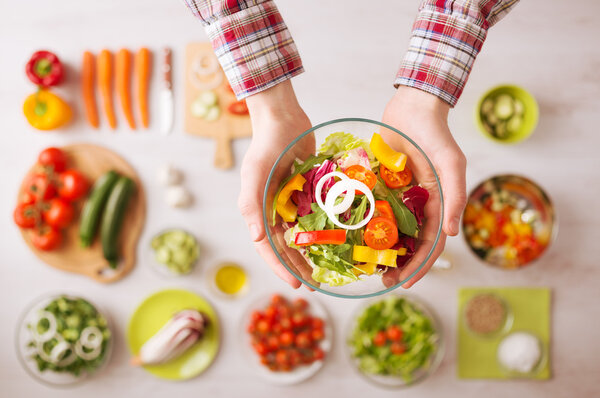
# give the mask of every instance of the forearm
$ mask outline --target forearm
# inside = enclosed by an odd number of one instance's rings
[[[413,30],[408,49],[396,78],[395,84],[413,87],[435,95],[446,102],[451,106],[455,105],[462,92],[476,58],[481,49],[489,28],[509,12],[519,0],[480,0],[476,1],[464,0],[446,1],[442,3],[434,0],[424,0],[413,26]]]
[[[295,44],[273,0],[183,0],[192,12],[203,24],[222,67],[237,98],[241,99],[270,88],[303,72],[302,62]]]

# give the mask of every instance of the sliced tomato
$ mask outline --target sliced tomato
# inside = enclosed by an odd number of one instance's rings
[[[35,205],[31,204],[21,203],[15,209],[13,214],[13,218],[16,225],[22,228],[26,228],[27,229],[35,227],[38,220],[39,215],[38,210]]]
[[[344,172],[349,178],[360,181],[369,187],[369,189],[373,189],[376,185],[377,179],[376,175],[371,171],[360,165],[354,165],[347,168]],[[359,191],[356,191],[356,194],[363,194]]]
[[[54,147],[50,147],[45,149],[40,153],[38,157],[38,161],[41,165],[51,169],[57,173],[64,171],[66,169],[67,159],[65,153],[61,150]]]
[[[396,223],[396,219],[390,204],[387,201],[383,200],[379,200],[375,201],[375,215],[378,216],[387,218],[394,222],[395,225]]]
[[[54,198],[49,202],[49,206],[48,210],[44,211],[43,216],[44,221],[49,225],[56,228],[60,229],[65,228],[70,225],[72,221],[74,216],[74,212],[73,208],[71,204],[62,199],[58,198]]]
[[[248,107],[245,100],[241,100],[243,101],[238,101],[234,102],[229,105],[228,110],[231,114],[238,115],[248,115],[249,113]]]
[[[300,246],[306,246],[316,244],[341,244],[345,243],[346,237],[346,230],[338,229],[333,230],[307,231],[296,233],[295,238],[295,245]]]
[[[52,227],[46,226],[42,227],[31,231],[31,239],[32,243],[37,249],[45,251],[49,251],[53,250],[57,248],[61,245],[62,241],[62,236],[61,232],[57,229]]]
[[[58,190],[59,196],[69,201],[75,201],[81,198],[86,194],[89,187],[89,184],[87,180],[78,170],[71,169],[59,174],[59,186]]]
[[[390,249],[398,240],[398,230],[396,224],[386,217],[375,217],[368,223],[364,233],[364,239],[366,244],[371,248],[377,250],[381,250]]]
[[[408,185],[412,180],[412,173],[410,169],[406,166],[402,171],[398,172],[394,172],[385,167],[382,163],[380,166],[380,174],[386,185],[390,188],[395,189],[403,187]]]

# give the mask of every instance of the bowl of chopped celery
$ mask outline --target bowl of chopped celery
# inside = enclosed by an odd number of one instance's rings
[[[365,119],[347,118],[334,120],[314,126],[292,141],[279,156],[272,168],[265,187],[263,204],[264,224],[271,247],[281,263],[301,282],[314,290],[337,297],[350,298],[372,297],[392,290],[412,278],[432,259],[442,231],[443,200],[440,182],[435,168],[422,149],[409,137],[398,130],[381,122]]]
[[[47,385],[57,387],[73,385],[97,373],[108,362],[112,347],[112,335],[109,320],[97,307],[88,300],[80,297],[63,294],[51,294],[39,298],[25,310],[18,325],[16,337],[16,345],[18,357],[25,370],[35,379]]]
[[[480,131],[487,137],[496,142],[508,144],[523,141],[531,135],[537,126],[539,111],[537,103],[533,95],[523,88],[515,85],[501,85],[488,90],[477,103],[475,110],[475,120]]]
[[[348,328],[346,346],[351,362],[359,373],[369,381],[379,386],[390,388],[406,387],[422,381],[435,372],[443,359],[444,347],[441,325],[435,314],[425,303],[414,296],[404,295],[390,295],[384,298],[368,301],[357,309]]]

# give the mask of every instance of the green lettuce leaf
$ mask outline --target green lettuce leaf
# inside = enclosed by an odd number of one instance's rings
[[[414,237],[418,230],[416,217],[412,213],[399,198],[396,193],[388,188],[380,177],[378,177],[378,185],[382,186],[378,189],[385,193],[385,200],[389,202],[396,218],[399,230],[406,235]]]
[[[317,203],[312,203],[311,208],[313,212],[305,216],[298,218],[298,223],[307,231],[315,231],[324,230],[328,219],[328,217],[324,210],[320,208]]]
[[[343,132],[337,132],[329,135],[319,149],[319,154],[326,154],[331,156],[353,149],[361,147],[365,149],[370,159],[374,159],[374,156],[367,142],[358,138],[351,134]]]
[[[353,267],[353,263],[347,260],[351,258],[352,246],[346,243],[341,245],[313,245],[308,247],[307,251],[307,255],[314,265],[312,277],[315,281],[328,284],[331,286],[341,286],[359,279],[350,271]]]

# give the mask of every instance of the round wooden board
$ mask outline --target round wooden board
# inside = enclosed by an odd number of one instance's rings
[[[62,148],[68,156],[68,166],[79,170],[92,182],[109,170],[113,170],[134,180],[136,187],[135,193],[130,200],[120,236],[120,251],[122,259],[116,270],[111,269],[103,256],[100,238],[96,238],[92,246],[88,248],[82,248],[79,243],[79,219],[80,211],[83,206],[83,200],[78,202],[76,212],[77,216],[71,225],[63,231],[64,239],[62,246],[56,250],[47,252],[36,249],[31,242],[29,231],[21,229],[24,240],[37,257],[47,264],[58,269],[85,275],[99,282],[108,283],[119,280],[132,270],[136,262],[136,252],[137,244],[143,228],[146,214],[145,196],[141,182],[133,168],[122,158],[110,150],[100,146],[89,144],[74,144]],[[20,196],[24,189],[24,182],[20,189]],[[28,175],[33,171],[35,167],[29,171]]]

